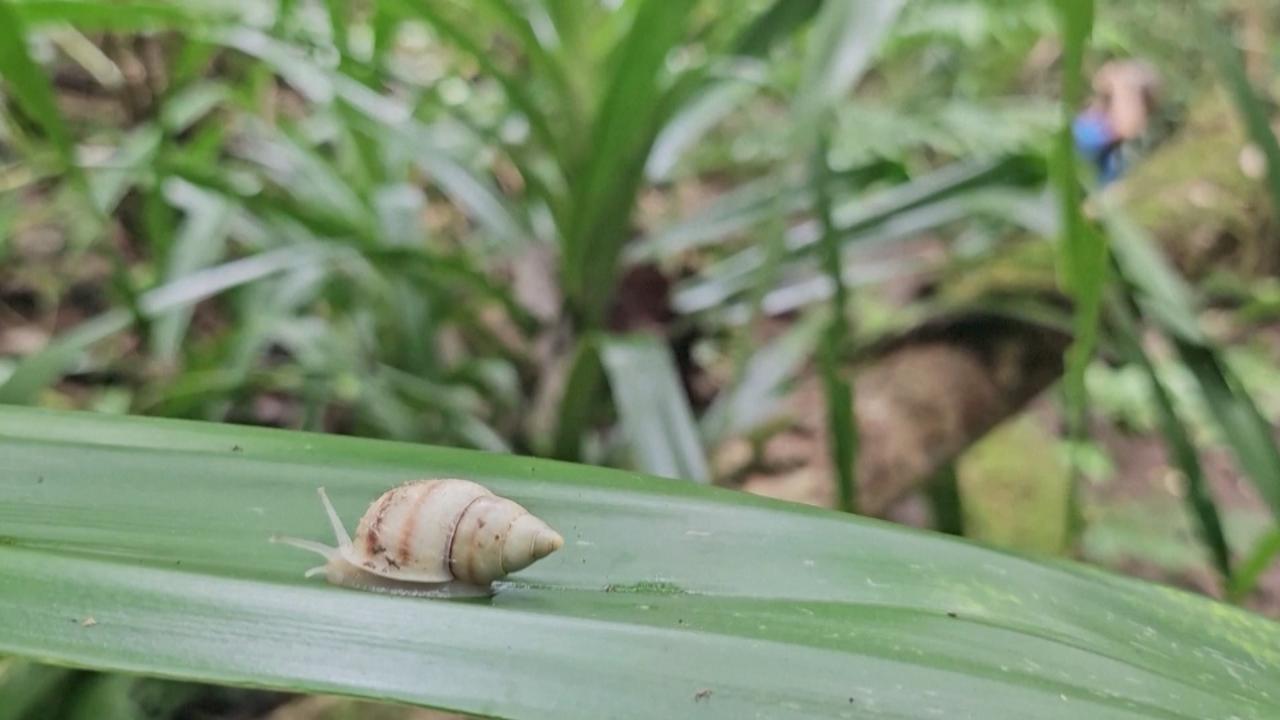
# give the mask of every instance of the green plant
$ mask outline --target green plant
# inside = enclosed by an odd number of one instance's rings
[[[868,520],[615,471],[502,455],[228,425],[0,408],[0,447],[8,461],[0,485],[7,500],[0,556],[0,651],[64,664],[238,685],[358,695],[502,717],[682,716],[687,714],[926,718],[947,711],[991,717],[1133,718],[1268,717],[1280,709],[1270,688],[1280,679],[1280,630],[1271,622],[1200,597],[1119,578],[1074,564],[1038,562]],[[524,503],[566,534],[566,548],[503,584],[491,600],[444,602],[362,593],[301,577],[311,559],[266,540],[274,532],[320,537],[329,531],[313,493],[323,483],[349,522],[376,493],[407,477],[445,474],[475,478]]]

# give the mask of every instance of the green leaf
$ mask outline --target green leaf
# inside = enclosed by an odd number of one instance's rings
[[[797,131],[802,139],[815,130],[827,111],[837,105],[861,80],[905,5],[905,0],[842,0],[823,3],[814,21],[803,75],[796,102]]]
[[[833,215],[831,192],[832,175],[828,161],[829,143],[829,130],[825,127],[820,131],[817,145],[812,158],[813,173],[811,182],[816,200],[818,219],[822,229],[820,244],[824,272],[832,287],[829,323],[820,346],[819,359],[827,416],[828,445],[835,474],[839,507],[847,512],[856,512],[858,506],[855,470],[858,448],[858,430],[853,413],[854,401],[854,386],[843,376],[842,364],[849,334],[849,298],[845,283],[838,240],[838,232]]]
[[[749,349],[750,353],[736,382],[718,396],[702,418],[702,433],[710,445],[730,437],[751,432],[769,421],[782,410],[781,405],[788,384],[812,355],[829,323],[824,314],[816,312],[809,314],[797,322],[784,334],[763,347]]]
[[[409,148],[414,161],[435,184],[465,211],[502,241],[516,245],[522,244],[530,235],[494,188],[445,151],[438,147],[439,143],[426,130],[416,129],[398,134],[404,146]]]
[[[166,29],[187,29],[196,24],[207,24],[220,18],[209,8],[190,7],[174,2],[143,0],[113,0],[106,2],[99,0],[18,0],[12,3],[14,11],[29,28],[50,24],[70,24],[82,31],[112,31],[121,32]]]
[[[951,202],[984,187],[1006,183],[1019,167],[1017,161],[1009,159],[1000,162],[970,161],[955,163],[905,183],[839,203],[833,208],[832,215],[842,244],[851,244],[866,240],[886,240],[900,239],[972,213],[972,209]],[[766,248],[748,247],[710,265],[697,276],[677,286],[675,303],[680,312],[690,313],[708,309],[751,287],[760,268],[768,260]],[[788,230],[786,240],[786,262],[792,262],[820,249],[822,234],[819,221],[815,220],[798,224]],[[771,202],[761,197],[761,203]]]
[[[615,403],[637,467],[648,474],[707,483],[711,480],[710,471],[684,387],[669,348],[655,336],[638,334],[630,336],[607,336],[601,340],[601,356]]]
[[[1280,520],[1280,451],[1274,439],[1271,426],[1215,348],[1175,339],[1180,359],[1195,377],[1206,404],[1220,428],[1222,440],[1232,449],[1241,469],[1249,476],[1259,493],[1271,508],[1273,516]]]
[[[662,83],[667,55],[683,36],[686,17],[696,3],[692,0],[641,0],[631,24],[613,57],[607,88],[593,117],[582,166],[572,179],[572,211],[562,248],[562,280],[568,300],[590,328],[599,325],[611,299],[621,248],[630,235],[631,214],[642,178],[644,166],[663,119]]]
[[[14,100],[40,127],[53,145],[67,173],[84,188],[84,178],[79,168],[74,141],[57,106],[53,90],[44,72],[29,55],[25,27],[10,0],[0,0],[0,79],[4,80]]]
[[[591,335],[579,339],[570,358],[562,397],[559,402],[550,456],[564,460],[576,460],[581,457],[583,442],[599,405],[596,394],[601,391],[604,373],[596,341]]]
[[[455,18],[436,0],[395,0],[394,6],[402,8],[406,15],[420,18],[427,22],[445,39],[473,58],[489,77],[499,84],[512,104],[529,121],[531,130],[553,156],[561,161],[561,136],[555,132],[548,116],[529,92],[524,79],[499,67],[494,60],[495,55],[486,45],[484,41],[474,36],[465,23]]]
[[[0,410],[0,497],[0,652],[68,665],[210,682],[359,696],[505,718],[694,717],[978,717],[989,719],[1269,718],[1280,714],[1280,625],[1209,599],[1117,577],[1067,562],[1039,563],[943,537],[820,510],[611,470],[492,454],[225,425],[4,408]],[[492,599],[440,601],[359,592],[301,576],[314,559],[266,539],[275,532],[329,542],[332,536],[314,491],[323,484],[349,527],[376,495],[402,480],[434,476],[471,477],[524,504],[566,535],[564,549],[501,583]]]
[[[1072,132],[1072,119],[1083,97],[1085,86],[1083,65],[1085,50],[1093,30],[1094,0],[1055,0],[1061,19],[1064,46],[1063,73],[1063,118],[1051,160],[1051,169],[1061,205],[1063,235],[1060,240],[1060,266],[1064,286],[1074,303],[1074,339],[1067,353],[1064,383],[1071,432],[1077,437],[1083,434],[1087,399],[1084,375],[1096,345],[1103,295],[1109,263],[1105,237],[1090,226],[1083,215],[1079,165]]]
[[[695,146],[708,132],[755,93],[759,85],[759,79],[750,80],[735,78],[714,83],[699,91],[693,99],[686,101],[683,108],[664,126],[654,142],[645,167],[645,172],[649,180],[658,182],[670,180],[682,155],[691,147]]]
[[[1272,435],[1272,428],[1220,353],[1199,329],[1190,290],[1162,256],[1155,251],[1142,229],[1125,216],[1114,204],[1104,201],[1099,204],[1115,249],[1115,262],[1135,292],[1136,299],[1146,315],[1170,335],[1182,362],[1195,378],[1209,411],[1219,427],[1221,440],[1232,449],[1241,469],[1249,477],[1276,517],[1280,520],[1280,451]]]
[[[226,237],[232,217],[232,207],[222,198],[179,181],[174,181],[176,195],[187,214],[173,239],[163,277],[166,282],[176,281],[210,265],[221,258],[226,249]],[[153,356],[165,362],[176,362],[194,310],[191,305],[167,311],[156,318],[151,333]]]
[[[756,17],[739,38],[735,46],[735,54],[762,57],[768,54],[773,47],[812,19],[824,4],[822,0],[775,0],[768,9]]]
[[[59,708],[59,698],[65,694],[66,685],[76,674],[67,669],[42,665],[15,658],[0,658],[0,720],[19,720],[36,717],[37,712],[45,713],[46,718]]]
[[[1165,441],[1174,462],[1181,471],[1186,487],[1185,495],[1188,508],[1198,521],[1201,536],[1218,570],[1229,583],[1232,578],[1231,554],[1218,508],[1207,481],[1190,433],[1179,417],[1170,393],[1161,380],[1154,364],[1144,349],[1134,314],[1125,304],[1132,301],[1128,297],[1114,301],[1111,306],[1115,329],[1121,345],[1131,362],[1142,368],[1150,384]]]
[[[1251,553],[1241,564],[1228,590],[1228,598],[1234,602],[1238,602],[1249,595],[1256,587],[1262,576],[1280,554],[1280,530],[1272,530],[1259,540]]]
[[[523,10],[508,0],[482,0],[480,4],[507,29],[514,33],[519,40],[519,46],[527,55],[531,65],[531,76],[549,78],[558,94],[556,98],[558,110],[567,116],[568,130],[576,130],[579,123],[577,101],[566,65],[554,52],[554,43],[545,42],[528,15],[538,10],[537,3],[527,10]]]
[[[1142,229],[1138,226],[1113,203],[1103,199],[1101,204],[1103,219],[1115,260],[1125,274],[1127,281],[1138,290],[1138,300],[1144,312],[1152,316],[1164,328],[1175,336],[1192,343],[1204,343],[1208,340],[1200,328],[1192,290],[1163,257]]]
[[[811,209],[813,204],[812,188],[802,180],[799,173],[783,171],[742,183],[718,196],[701,209],[683,216],[629,246],[626,255],[628,261],[654,261],[667,259],[688,251],[724,242],[765,222],[772,222],[780,214],[787,215]],[[898,165],[885,161],[875,161],[838,174],[842,186],[848,184],[860,190],[867,184],[898,174]]]
[[[93,167],[86,177],[89,196],[95,209],[103,218],[116,212],[126,195],[148,177],[157,162],[157,157],[162,145],[163,133],[156,125],[146,124],[133,129],[121,140],[109,159],[99,167]]]

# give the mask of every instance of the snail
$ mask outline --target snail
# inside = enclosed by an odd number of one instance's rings
[[[408,482],[385,492],[368,507],[352,541],[323,487],[317,489],[336,538],[337,548],[305,539],[275,536],[271,540],[324,555],[326,564],[306,571],[305,578],[321,574],[332,584],[366,590],[408,595],[437,597],[487,595],[493,581],[526,567],[563,546],[563,537],[516,502],[497,495],[477,483],[459,479],[430,479]]]

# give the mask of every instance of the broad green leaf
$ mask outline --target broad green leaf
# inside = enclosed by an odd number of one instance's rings
[[[492,454],[224,425],[0,408],[0,528],[0,652],[62,664],[218,683],[359,696],[506,718],[797,717],[977,717],[991,720],[1271,718],[1280,714],[1280,625],[1208,599],[1122,578],[1067,562],[1038,562],[938,536],[830,512],[611,470]],[[378,493],[406,479],[434,476],[471,477],[522,503],[566,535],[564,549],[501,583],[492,599],[440,601],[359,592],[301,576],[315,559],[266,539],[275,533],[332,541],[314,488],[325,485],[349,528]]]
[[[609,336],[601,339],[601,358],[636,466],[648,474],[703,483],[711,482],[710,471],[684,387],[669,348],[655,336],[638,334],[631,336]]]

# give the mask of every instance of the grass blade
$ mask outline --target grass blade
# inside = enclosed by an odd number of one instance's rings
[[[0,0],[0,78],[5,81],[13,98],[21,109],[39,126],[53,146],[64,167],[64,171],[84,190],[88,187],[79,168],[74,141],[56,102],[53,90],[44,72],[29,55],[25,27],[10,0]]]
[[[1176,340],[1179,357],[1195,377],[1207,406],[1220,428],[1223,441],[1232,449],[1241,469],[1249,476],[1276,518],[1280,519],[1280,451],[1275,443],[1270,425],[1216,350],[1210,346],[1194,344],[1181,340]]]
[[[925,489],[932,513],[933,525],[939,532],[959,536],[965,536],[965,520],[963,499],[956,467],[954,463],[948,463],[930,479]]]
[[[551,456],[563,460],[575,460],[581,457],[583,443],[599,405],[596,395],[600,390],[604,375],[599,352],[594,339],[590,336],[579,339],[569,363],[569,370],[561,400],[552,443]]]
[[[821,134],[812,158],[814,194],[822,233],[821,246],[823,267],[833,287],[830,317],[820,348],[819,359],[826,403],[828,442],[836,477],[839,507],[847,512],[857,512],[857,480],[855,473],[858,445],[858,430],[853,413],[854,401],[853,386],[842,374],[842,365],[849,335],[849,300],[845,282],[830,193],[832,175],[828,161],[828,136],[825,130]]]
[[[1160,428],[1174,463],[1181,471],[1186,489],[1185,497],[1190,511],[1197,518],[1201,537],[1209,551],[1214,564],[1226,582],[1231,583],[1233,576],[1230,549],[1218,508],[1210,490],[1190,434],[1178,415],[1171,395],[1160,378],[1152,361],[1143,348],[1134,310],[1127,306],[1133,301],[1127,296],[1123,298],[1116,297],[1110,304],[1117,338],[1130,362],[1142,368],[1148,379],[1158,414]]]
[[[650,335],[607,336],[601,342],[601,359],[637,467],[648,474],[692,481],[705,484],[711,481],[710,470],[684,387],[669,348],[656,337]]]
[[[1228,589],[1227,597],[1230,601],[1238,603],[1248,596],[1256,587],[1261,577],[1280,554],[1280,528],[1268,533],[1258,541],[1249,556],[1241,563]]]
[[[493,54],[458,21],[442,10],[438,2],[423,0],[396,0],[395,5],[403,9],[406,14],[425,20],[445,39],[455,45],[474,60],[502,89],[510,101],[527,119],[532,132],[551,154],[564,168],[564,159],[561,153],[564,146],[552,127],[550,119],[526,88],[523,79],[503,70],[493,61]]]
[[[823,313],[814,312],[799,321],[782,336],[762,348],[750,348],[740,375],[733,386],[721,392],[702,418],[702,435],[710,446],[733,436],[747,434],[767,423],[781,410],[780,404],[788,385],[818,347],[829,322]]]
[[[766,708],[777,718],[872,714],[918,720],[944,714],[1006,720],[1267,717],[1279,715],[1280,625],[1200,597],[1063,562],[1044,564],[937,536],[839,514],[617,471],[504,455],[225,425],[0,408],[0,498],[0,651],[75,666],[217,683],[360,696],[503,718],[745,717]],[[357,592],[301,576],[312,560],[266,540],[273,532],[316,539],[332,537],[314,492],[323,484],[349,525],[381,491],[410,477],[459,476],[478,480],[525,505],[567,535],[563,550],[509,579],[491,599],[451,602]],[[1168,652],[1173,643],[1199,652]]]
[[[735,45],[735,53],[739,55],[762,57],[767,55],[775,45],[783,40],[814,18],[824,4],[822,0],[775,0],[768,9],[756,17],[739,38]]]
[[[742,183],[715,198],[702,209],[681,217],[629,246],[627,256],[628,261],[654,261],[673,257],[681,253],[725,242],[766,222],[773,222],[780,212],[784,216],[813,209],[812,187],[803,180],[802,173],[782,171]],[[840,188],[851,187],[861,188],[873,182],[900,175],[900,166],[887,161],[875,161],[838,174]]]
[[[48,717],[60,707],[59,699],[65,695],[68,683],[74,679],[75,672],[67,669],[38,664],[15,658],[0,658],[0,720],[20,720],[37,717],[37,713],[45,713],[42,717]]]
[[[1156,252],[1142,230],[1110,203],[1102,202],[1102,213],[1114,247],[1117,265],[1136,292],[1136,298],[1145,313],[1172,337],[1180,359],[1196,380],[1209,411],[1219,427],[1221,440],[1231,448],[1241,469],[1252,481],[1276,517],[1280,519],[1280,451],[1273,439],[1271,426],[1220,354],[1200,330],[1190,292],[1165,259]]]
[[[812,137],[811,133],[826,122],[826,112],[847,95],[856,86],[870,66],[872,60],[892,28],[905,4],[905,0],[845,0],[823,3],[816,16],[802,78],[795,105],[797,115],[795,128],[800,138]]]
[[[685,20],[695,3],[691,0],[643,0],[612,61],[613,74],[593,119],[585,160],[572,182],[572,212],[562,249],[562,280],[568,301],[588,327],[598,327],[609,305],[622,246],[629,237],[631,214],[649,153],[663,119],[662,81],[667,55],[683,36]]]
[[[1014,158],[998,161],[962,161],[942,168],[907,182],[836,204],[832,212],[841,243],[854,243],[877,229],[902,220],[902,215],[908,211],[925,208],[977,189],[1007,183],[1020,172],[1020,163]],[[682,283],[676,292],[683,296],[710,294],[716,304],[750,287],[760,268],[767,260],[766,249],[758,247],[749,247],[711,264],[696,277]],[[818,251],[823,236],[819,222],[815,220],[796,225],[786,233],[786,262]],[[769,198],[761,197],[763,217],[767,217]],[[729,218],[726,223],[737,223],[739,219]],[[701,310],[706,304],[696,303]]]
[[[681,157],[687,149],[695,145],[714,127],[755,93],[759,83],[740,79],[732,79],[714,83],[698,92],[662,129],[654,143],[646,164],[645,173],[649,181],[660,182],[670,180]]]
[[[1064,40],[1063,83],[1063,122],[1055,143],[1052,164],[1053,177],[1061,204],[1063,236],[1060,240],[1060,263],[1063,282],[1075,305],[1074,340],[1067,354],[1064,387],[1068,405],[1068,421],[1074,437],[1083,436],[1087,402],[1084,372],[1094,352],[1108,265],[1108,253],[1103,236],[1090,227],[1083,215],[1079,165],[1071,128],[1072,119],[1084,97],[1086,86],[1083,67],[1085,50],[1093,28],[1094,0],[1057,0]]]
[[[131,32],[165,29],[184,29],[199,25],[207,26],[221,18],[207,8],[194,8],[171,2],[144,0],[114,0],[108,3],[97,0],[21,0],[13,3],[13,10],[27,27],[34,28],[45,25],[70,24],[81,32],[96,31]]]
[[[232,207],[221,198],[183,183],[179,187],[187,215],[172,240],[168,254],[164,278],[165,282],[173,282],[204,268],[220,259],[225,251],[227,234],[232,214]],[[152,353],[163,362],[176,363],[194,310],[190,305],[163,313],[156,318],[151,330]]]
[[[141,312],[150,316],[190,305],[230,289],[294,268],[323,261],[332,257],[332,253],[316,248],[295,248],[291,247],[247,257],[200,271],[144,293],[140,300]],[[34,402],[39,391],[53,383],[81,358],[88,347],[129,327],[135,316],[126,309],[115,309],[86,321],[57,338],[41,351],[24,359],[0,387],[0,403],[25,404]]]

